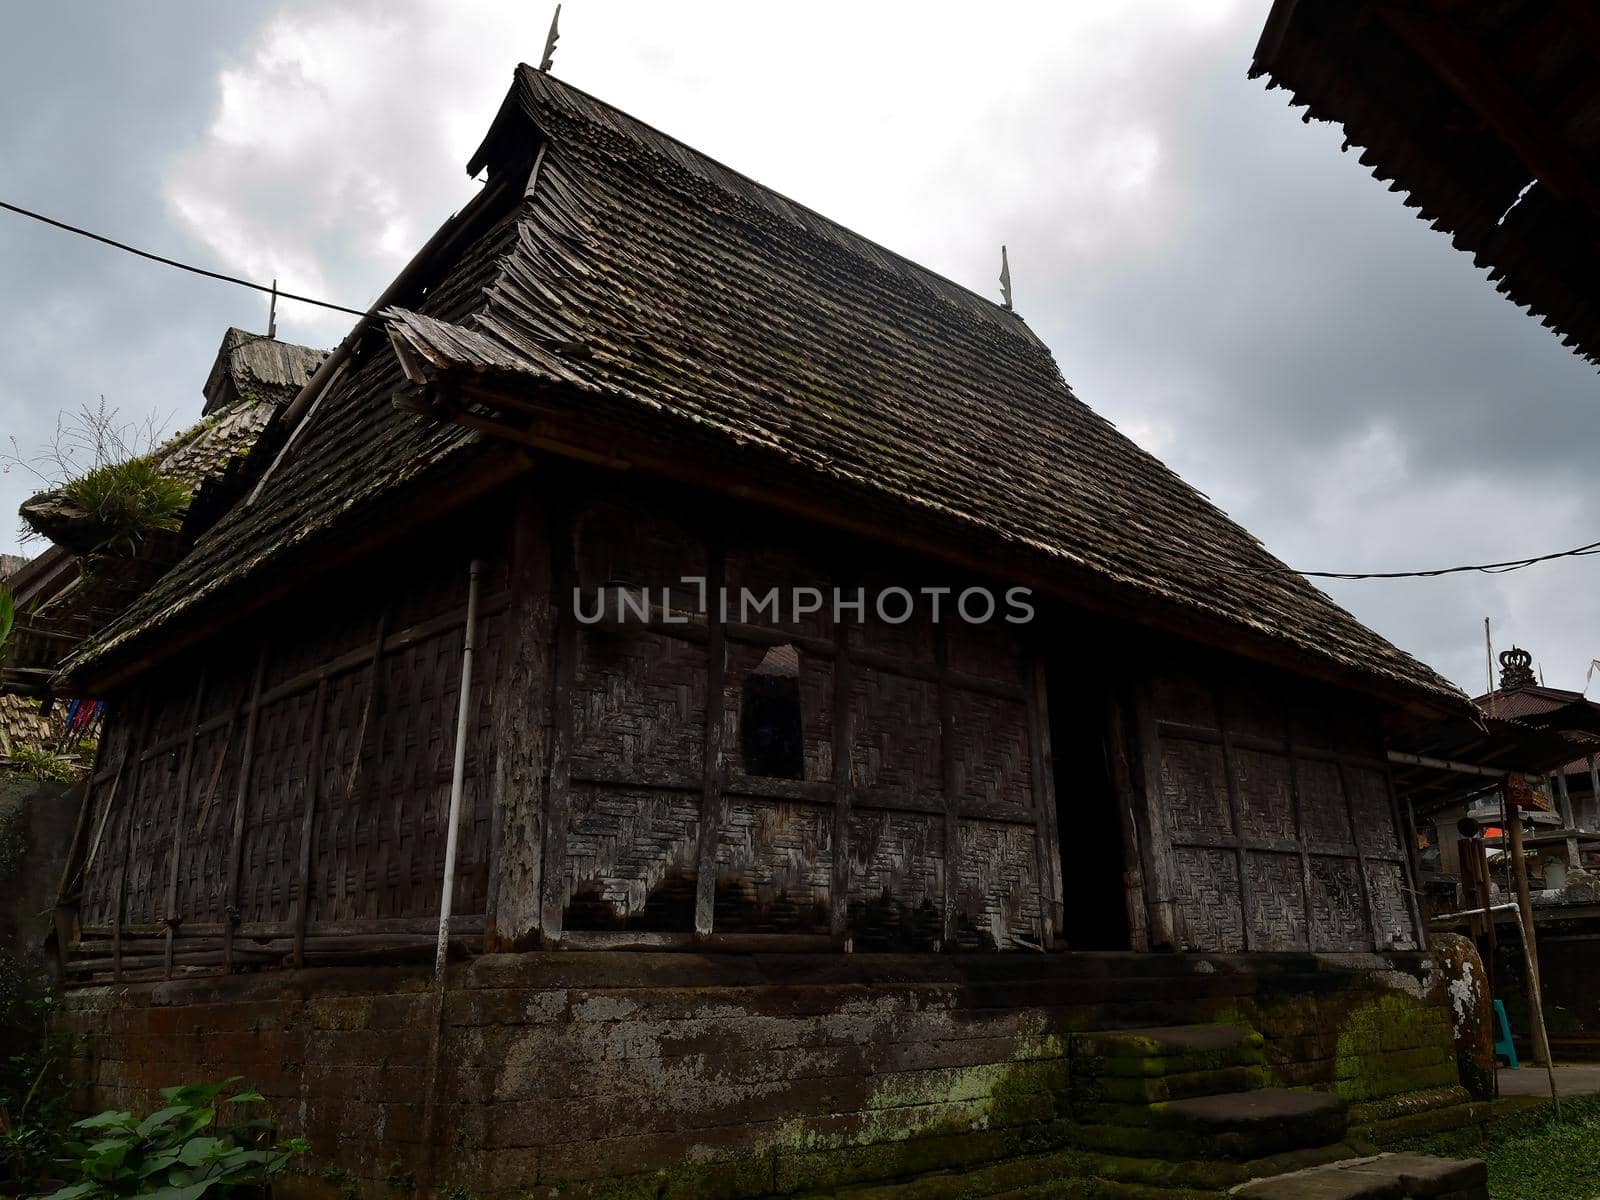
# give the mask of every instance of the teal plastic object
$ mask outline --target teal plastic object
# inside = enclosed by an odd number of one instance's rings
[[[1494,1052],[1497,1057],[1504,1057],[1510,1069],[1520,1069],[1504,1005],[1500,999],[1494,999],[1493,1004],[1495,1031]]]

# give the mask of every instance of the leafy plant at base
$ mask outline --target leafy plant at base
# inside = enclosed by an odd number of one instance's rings
[[[197,1200],[204,1196],[225,1197],[237,1191],[262,1188],[295,1156],[310,1148],[302,1138],[269,1146],[272,1122],[262,1119],[243,1121],[218,1129],[219,1095],[240,1081],[237,1076],[216,1084],[178,1086],[161,1090],[166,1106],[141,1119],[126,1111],[105,1111],[71,1126],[93,1140],[68,1143],[69,1163],[80,1177],[43,1200],[108,1200],[128,1196],[149,1197],[153,1200]],[[243,1091],[221,1102],[231,1105],[265,1102],[260,1092]]]
[[[71,1110],[72,1095],[82,1084],[71,1077],[65,1067],[70,1046],[68,1037],[52,1028],[57,1001],[28,962],[0,954],[0,1043],[6,1050],[0,1061],[0,1196],[30,1192],[55,1177],[55,1162],[61,1154]]]

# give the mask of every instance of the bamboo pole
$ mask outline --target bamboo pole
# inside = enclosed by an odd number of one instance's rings
[[[1507,825],[1520,921],[1522,926],[1527,978],[1526,986],[1531,1022],[1531,1037],[1534,1060],[1549,1065],[1550,1053],[1544,1025],[1536,937],[1525,861],[1523,855],[1522,823],[1519,808],[1512,806]]]

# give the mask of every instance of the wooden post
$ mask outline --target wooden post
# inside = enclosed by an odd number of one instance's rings
[[[563,928],[566,880],[566,843],[570,820],[570,758],[574,724],[572,709],[578,647],[576,615],[573,605],[573,590],[578,582],[575,555],[575,524],[569,512],[555,516],[551,541],[556,603],[556,639],[553,672],[550,761],[543,833],[544,848],[541,881],[540,935],[544,940],[558,939]]]
[[[830,932],[835,945],[847,951],[852,948],[849,933],[849,889],[850,879],[849,832],[853,800],[851,705],[851,676],[849,656],[849,627],[837,609],[835,613],[832,704],[832,780],[834,792],[830,900]]]
[[[239,921],[238,895],[239,891],[242,853],[253,762],[254,741],[258,725],[260,700],[267,656],[267,646],[264,638],[258,652],[241,756],[240,773],[225,880],[224,931],[224,971],[232,973],[234,930]]]
[[[294,903],[294,940],[292,960],[295,968],[305,966],[305,942],[308,918],[310,869],[322,774],[322,734],[328,681],[325,675],[318,680],[311,716],[312,728],[307,777],[305,781],[301,836],[297,869]]]
[[[509,663],[503,688],[488,680],[494,697],[493,860],[490,871],[489,907],[484,936],[485,952],[526,950],[536,945],[539,934],[544,842],[545,769],[549,742],[552,605],[571,605],[571,596],[552,596],[550,539],[532,484],[524,484],[513,515],[507,627]]]
[[[941,740],[942,785],[945,814],[943,914],[943,951],[957,950],[959,925],[959,872],[962,856],[962,844],[959,811],[959,778],[956,740],[957,734],[954,699],[949,682],[949,643],[947,623],[936,623],[934,631],[938,678],[937,682]]]
[[[139,723],[137,736],[123,760],[125,765],[131,757],[132,765],[127,791],[127,798],[122,807],[127,814],[122,834],[119,863],[116,872],[116,896],[114,908],[113,949],[113,979],[120,982],[122,975],[121,966],[123,929],[126,903],[126,885],[138,796],[138,790],[144,764],[140,749],[146,741],[151,724],[152,712],[150,705],[145,702]]]
[[[1030,654],[1025,670],[1027,736],[1029,740],[1032,794],[1036,808],[1036,849],[1041,895],[1042,945],[1046,950],[1054,947],[1064,925],[1064,902],[1060,844],[1058,830],[1046,671],[1038,654]]]
[[[1380,944],[1378,915],[1372,895],[1367,863],[1361,841],[1360,828],[1354,806],[1353,794],[1345,762],[1341,757],[1337,764],[1340,788],[1344,798],[1348,825],[1354,846],[1358,869],[1359,884],[1371,936],[1371,943],[1374,950],[1381,951],[1389,948]]]
[[[1530,1040],[1535,1061],[1547,1065],[1551,1060],[1544,1024],[1536,936],[1523,849],[1520,809],[1514,805],[1508,805],[1508,831],[1519,913],[1522,925],[1526,955],[1526,987],[1530,1018]]]
[[[725,767],[723,737],[723,692],[726,663],[725,623],[722,618],[720,599],[723,591],[725,574],[725,553],[721,543],[708,544],[707,583],[708,611],[706,618],[708,636],[703,736],[703,773],[697,853],[695,932],[697,936],[706,937],[713,932],[718,843],[723,822],[722,787]]]
[[[1126,719],[1127,700],[1114,695],[1108,703],[1105,735],[1109,768],[1122,831],[1124,862],[1124,887],[1130,938],[1130,949],[1139,952],[1150,951],[1150,913],[1145,874],[1145,841],[1136,811],[1144,802],[1135,784]],[[1058,833],[1058,868],[1060,862]]]
[[[164,958],[164,976],[170,979],[173,973],[176,935],[180,920],[176,915],[177,891],[186,839],[187,809],[194,750],[207,679],[207,670],[202,666],[181,759],[178,792],[176,800],[176,823],[163,911],[163,917],[166,927]]]
[[[1219,685],[1213,692],[1218,732],[1220,737],[1224,776],[1230,819],[1230,829],[1234,845],[1240,905],[1242,947],[1247,952],[1255,948],[1254,913],[1254,890],[1249,883],[1248,860],[1241,817],[1241,800],[1234,760],[1234,753],[1229,727],[1229,715],[1223,690]]]
[[[1165,798],[1162,791],[1162,758],[1151,690],[1148,683],[1142,683],[1135,691],[1132,715],[1137,752],[1136,763],[1143,801],[1141,814],[1146,822],[1146,836],[1143,840],[1145,855],[1145,877],[1149,891],[1150,933],[1151,949],[1187,949],[1188,938],[1176,892],[1176,872],[1170,835],[1166,825]]]

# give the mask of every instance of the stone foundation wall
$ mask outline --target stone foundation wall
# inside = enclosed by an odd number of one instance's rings
[[[794,1192],[1039,1151],[1062,1145],[1075,1031],[1224,1020],[1261,1032],[1273,1083],[1331,1089],[1367,1104],[1446,1098],[1457,1081],[1448,1010],[1438,975],[1424,955],[1330,957],[1157,955],[949,956],[724,955],[574,952],[487,956],[452,968],[444,1006],[434,1184],[454,1195],[487,1193],[744,1196]],[[420,1143],[435,999],[424,969],[344,967],[78,989],[68,994],[64,1021],[80,1037],[80,1071],[94,1083],[86,1107],[153,1107],[158,1086],[242,1074],[272,1099],[284,1133],[309,1136],[315,1151],[280,1196],[408,1197],[427,1168]]]

